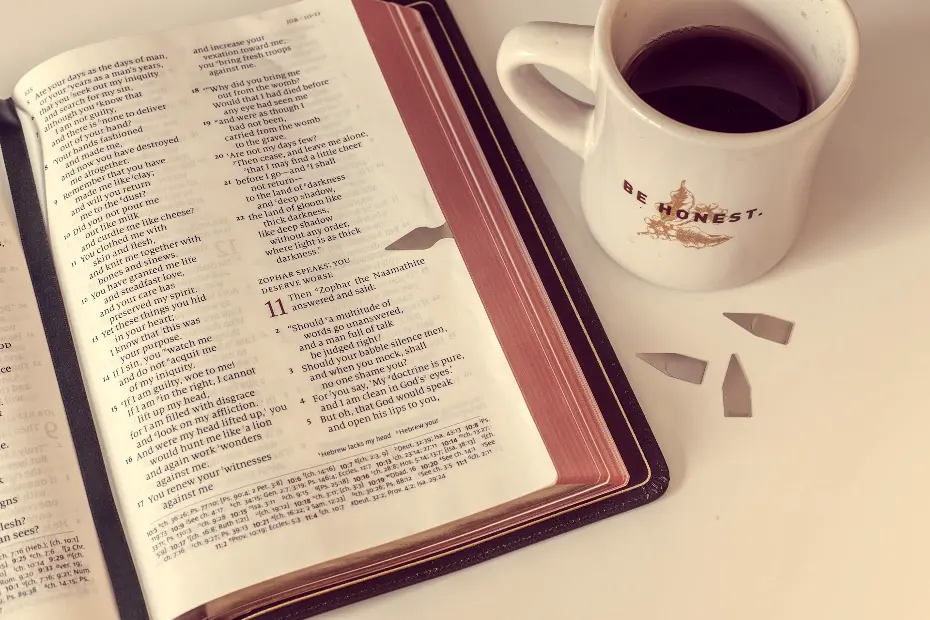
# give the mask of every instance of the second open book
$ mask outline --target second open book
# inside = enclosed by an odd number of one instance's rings
[[[418,1],[407,7],[372,0],[307,0],[284,8],[223,22],[102,43],[63,54],[29,71],[4,109],[2,143],[17,219],[0,213],[0,464],[9,473],[0,489],[0,587],[3,618],[169,618],[299,617],[446,572],[656,498],[668,483],[664,464],[588,300],[444,5]]]

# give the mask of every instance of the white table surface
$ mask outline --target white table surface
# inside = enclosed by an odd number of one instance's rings
[[[519,115],[506,100],[493,74],[496,48],[508,29],[524,21],[540,19],[591,23],[599,0],[450,0],[453,10],[542,192],[671,466],[672,487],[659,502],[463,571],[331,613],[332,620],[569,618],[659,620],[698,619],[905,619],[930,617],[930,500],[930,389],[923,387],[930,369],[930,183],[922,181],[930,162],[930,3],[913,0],[852,0],[862,31],[862,77],[824,152],[814,187],[809,223],[794,251],[773,273],[743,289],[711,294],[681,294],[648,286],[617,267],[597,247],[577,214],[580,161]],[[0,26],[0,92],[7,93],[25,70],[57,52],[102,38],[246,13],[281,4],[282,0],[161,0],[157,2],[34,0],[4,3]],[[752,384],[755,412],[753,419],[724,419],[719,388],[731,352],[738,352]],[[634,358],[638,351],[677,351],[711,361],[701,387],[670,380]],[[789,347],[751,338],[720,316],[723,311],[766,312],[797,322]]]

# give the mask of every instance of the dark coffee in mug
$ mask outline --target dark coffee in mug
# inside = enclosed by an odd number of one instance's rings
[[[739,30],[714,26],[700,26],[673,31],[653,40],[637,53],[622,71],[623,77],[640,98],[659,112],[677,121],[700,129],[728,133],[748,133],[775,129],[799,120],[811,112],[814,107],[812,92],[805,74],[785,53],[761,38]]]

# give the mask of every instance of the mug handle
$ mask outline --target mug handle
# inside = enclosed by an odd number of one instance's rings
[[[504,91],[519,110],[554,138],[583,158],[587,155],[588,131],[595,108],[563,92],[545,78],[534,65],[544,65],[566,74],[594,92],[596,77],[592,54],[594,27],[588,26],[548,22],[531,22],[516,27],[505,36],[497,56],[497,73]]]

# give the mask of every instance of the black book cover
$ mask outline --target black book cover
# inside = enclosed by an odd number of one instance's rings
[[[630,475],[630,483],[622,489],[591,500],[402,569],[387,571],[320,593],[313,593],[248,614],[243,618],[269,620],[294,620],[308,617],[465,568],[556,535],[655,501],[669,488],[669,469],[580,279],[445,0],[389,0],[419,10],[531,256]],[[0,142],[27,261],[90,502],[122,618],[144,620],[148,615],[107,479],[56,276],[23,133],[11,101],[0,101]]]
[[[0,145],[9,182],[14,209],[26,260],[67,419],[73,439],[84,485],[116,598],[120,617],[129,620],[146,620],[148,616],[141,589],[107,476],[105,466],[81,373],[56,273],[22,127],[12,100],[0,100]]]

